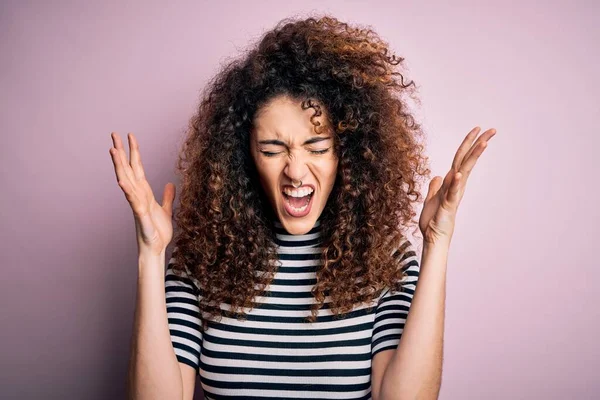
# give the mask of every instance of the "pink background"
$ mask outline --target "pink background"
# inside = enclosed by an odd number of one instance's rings
[[[599,3],[594,1],[535,3],[460,1],[451,3],[379,1],[306,1],[294,6],[278,1],[157,2],[153,1],[40,2],[3,0],[0,11],[1,232],[2,279],[0,285],[0,399],[96,399],[123,398],[134,304],[137,254],[132,213],[116,181],[109,153],[111,131],[135,132],[140,142],[147,175],[158,199],[167,181],[174,181],[174,164],[182,135],[203,86],[225,60],[233,56],[283,17],[310,12],[328,12],[348,22],[370,25],[407,61],[409,76],[419,84],[422,104],[416,111],[426,130],[433,174],[444,175],[462,138],[475,125],[499,131],[473,171],[459,213],[448,265],[444,374],[440,399],[591,399],[600,397],[599,256],[594,250],[600,238],[598,158],[600,102]]]

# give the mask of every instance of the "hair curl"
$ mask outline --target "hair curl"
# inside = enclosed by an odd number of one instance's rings
[[[317,272],[317,282],[312,291],[316,301],[307,320],[314,322],[327,296],[331,296],[331,309],[335,316],[350,311],[355,305],[372,300],[386,287],[401,290],[400,282],[406,275],[397,265],[404,254],[399,245],[405,241],[404,228],[414,224],[415,213],[411,204],[422,200],[417,178],[430,175],[422,145],[416,140],[423,132],[410,113],[404,95],[414,98],[415,82],[406,82],[397,68],[405,60],[389,54],[388,45],[370,29],[354,28],[330,16],[300,20],[284,19],[262,37],[258,45],[246,51],[245,57],[229,62],[210,82],[193,117],[177,163],[177,173],[181,175],[180,203],[174,217],[177,227],[173,269],[190,273],[197,283],[204,330],[209,319],[219,319],[224,315],[245,318],[242,308],[254,308],[254,297],[263,295],[275,272],[277,256],[273,226],[273,210],[261,188],[249,148],[249,136],[257,113],[273,96],[284,95],[303,101],[303,107],[313,107],[317,116],[323,104],[329,124],[334,130],[334,147],[339,160],[336,181],[321,216],[323,241],[322,266]],[[220,305],[224,302],[230,305],[230,310],[223,310]]]

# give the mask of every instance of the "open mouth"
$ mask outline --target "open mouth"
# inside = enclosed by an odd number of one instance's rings
[[[303,196],[296,197],[296,196],[289,195],[282,191],[284,201],[284,205],[287,212],[291,215],[297,217],[301,217],[307,215],[310,211],[314,190]]]

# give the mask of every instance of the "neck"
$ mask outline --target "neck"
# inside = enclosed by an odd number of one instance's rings
[[[273,225],[276,230],[276,233],[291,236],[297,236],[314,235],[318,233],[320,236],[321,230],[321,217],[317,218],[314,224],[307,229],[305,228],[306,232],[299,234],[293,234],[288,231],[283,225],[279,219],[276,215],[273,219]]]

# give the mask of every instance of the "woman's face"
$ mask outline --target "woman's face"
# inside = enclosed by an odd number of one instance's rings
[[[308,232],[314,225],[324,208],[335,181],[338,163],[333,146],[334,142],[332,132],[328,129],[325,113],[314,118],[321,123],[318,135],[310,119],[316,110],[312,108],[302,109],[300,101],[293,100],[286,96],[278,96],[270,101],[256,116],[250,138],[250,150],[260,178],[261,185],[284,228],[291,234],[303,234]],[[301,180],[302,184],[299,188],[294,188],[293,183],[297,186]]]

